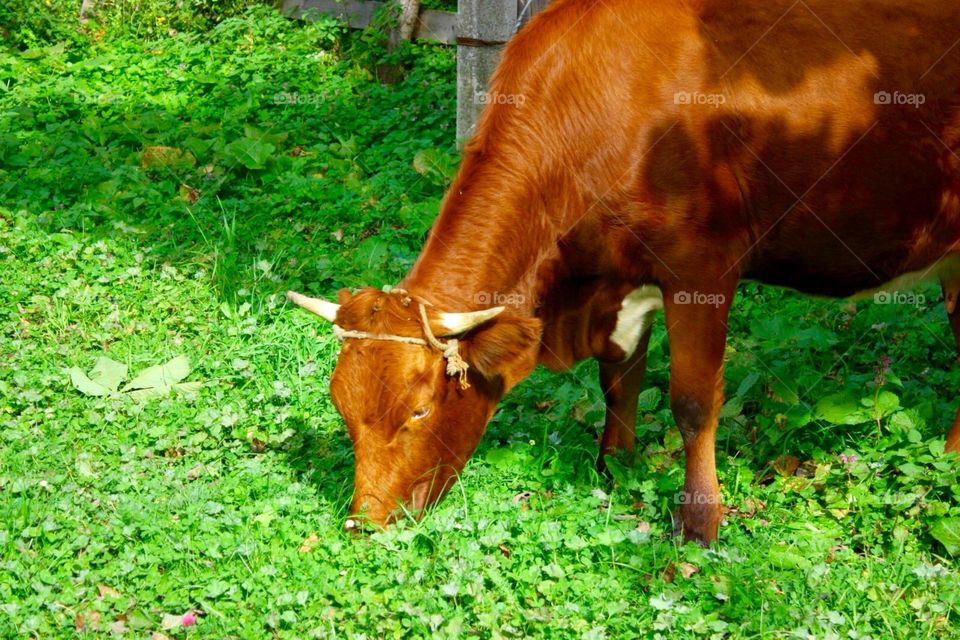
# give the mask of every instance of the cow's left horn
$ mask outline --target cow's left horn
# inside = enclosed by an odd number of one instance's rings
[[[340,305],[320,299],[313,298],[291,291],[287,291],[287,299],[301,307],[331,322],[335,322],[336,316],[339,309]]]
[[[439,322],[442,328],[441,336],[452,336],[462,334],[491,320],[504,311],[505,307],[500,306],[480,311],[461,313],[440,313]]]

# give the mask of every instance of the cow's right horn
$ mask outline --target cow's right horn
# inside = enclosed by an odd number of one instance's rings
[[[501,306],[474,312],[458,313],[444,313],[440,314],[440,322],[442,329],[442,333],[437,334],[443,336],[455,336],[466,332],[491,320],[504,311],[506,308]]]
[[[320,299],[313,298],[288,290],[287,295],[288,300],[305,309],[323,318],[332,323],[335,321],[340,305]]]

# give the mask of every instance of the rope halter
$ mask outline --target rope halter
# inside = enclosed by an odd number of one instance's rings
[[[446,361],[446,375],[459,378],[460,389],[467,390],[470,386],[467,375],[469,365],[461,356],[459,350],[459,341],[454,338],[444,341],[437,339],[430,326],[425,305],[418,302],[421,323],[425,339],[405,336],[372,333],[363,331],[347,330],[335,324],[333,326],[333,332],[336,338],[342,342],[348,339],[360,339],[386,341],[428,347],[440,352]],[[411,299],[406,298],[405,302]]]

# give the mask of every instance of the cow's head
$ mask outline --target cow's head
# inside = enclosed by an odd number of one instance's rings
[[[289,293],[290,300],[334,323],[343,345],[331,382],[332,400],[344,419],[354,446],[356,465],[352,513],[371,523],[384,526],[404,510],[418,514],[442,497],[477,446],[497,403],[508,390],[531,372],[537,362],[541,326],[538,320],[516,317],[499,308],[467,313],[452,313],[437,309],[400,290],[387,293],[374,289],[364,289],[354,294],[342,290],[337,304]]]

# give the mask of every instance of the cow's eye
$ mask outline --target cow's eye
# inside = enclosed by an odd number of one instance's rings
[[[411,416],[411,420],[420,420],[426,417],[430,414],[431,409],[428,407],[423,407],[413,412]]]

